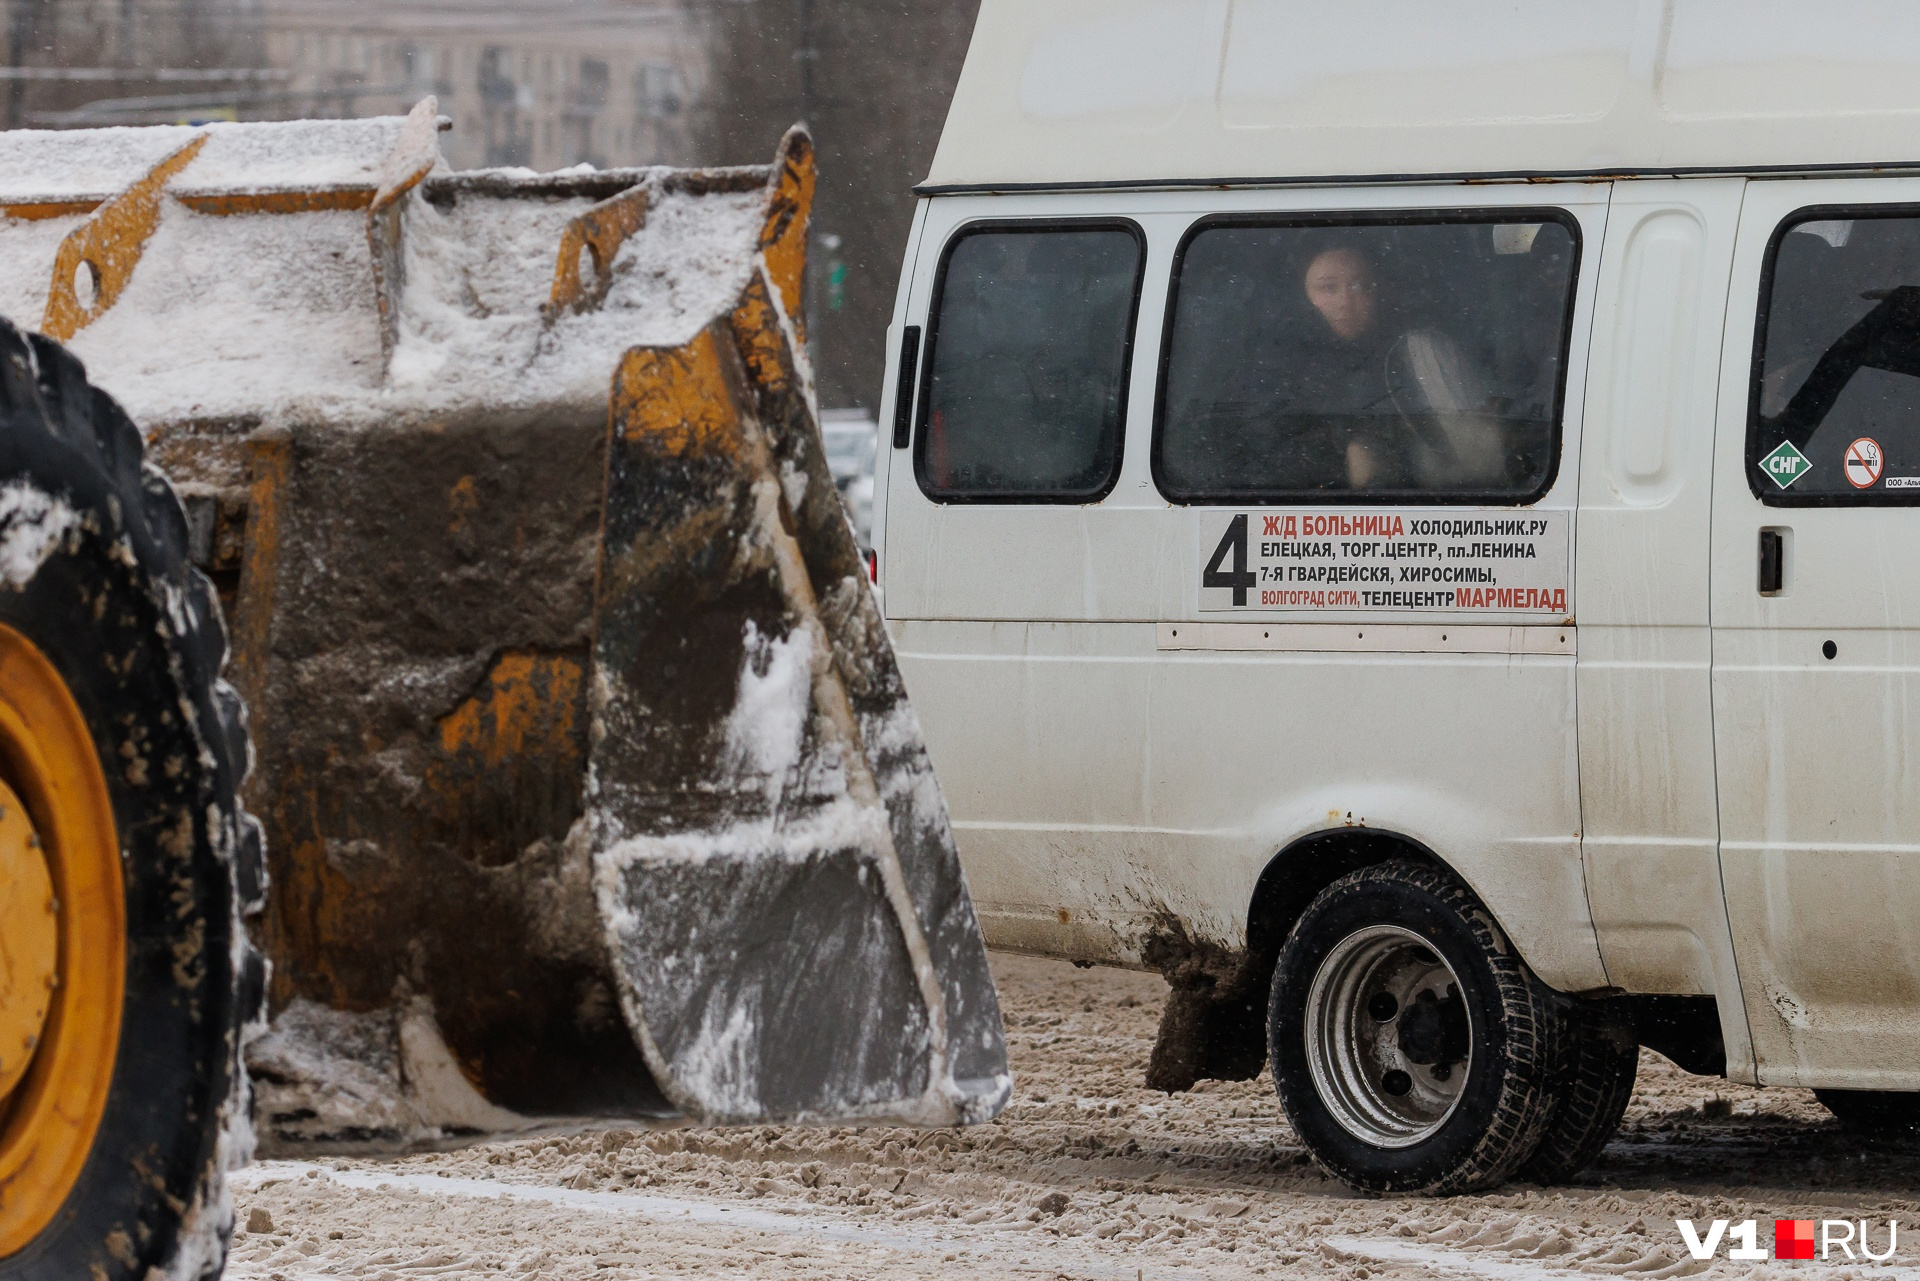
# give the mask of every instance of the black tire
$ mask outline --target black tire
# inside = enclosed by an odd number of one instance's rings
[[[1521,1176],[1543,1184],[1564,1182],[1589,1166],[1615,1134],[1633,1093],[1639,1054],[1630,1003],[1622,998],[1567,1001],[1567,1059],[1557,1107],[1538,1148],[1521,1169]]]
[[[1833,1114],[1847,1130],[1866,1138],[1910,1139],[1920,1135],[1920,1093],[1905,1092],[1816,1089],[1814,1093],[1819,1102]]]
[[[265,968],[247,941],[241,913],[258,910],[264,890],[260,831],[236,800],[250,757],[241,701],[221,676],[226,657],[225,632],[213,590],[188,561],[188,531],[180,504],[161,473],[145,463],[142,438],[118,405],[88,382],[82,365],[55,342],[0,321],[0,492],[34,492],[65,503],[75,517],[37,565],[0,582],[0,619],[48,656],[78,706],[104,773],[118,840],[126,919],[126,968],[118,1041],[103,1112],[76,1180],[45,1227],[0,1262],[0,1281],[126,1281],[217,1276],[232,1226],[223,1172],[250,1135],[240,1039],[260,1011]],[[0,515],[0,540],[12,529]]]
[[[1327,1172],[1364,1193],[1447,1195],[1479,1190],[1501,1183],[1534,1153],[1555,1110],[1562,1050],[1560,999],[1531,975],[1482,904],[1460,881],[1437,867],[1395,860],[1356,871],[1335,882],[1314,899],[1292,929],[1280,955],[1271,989],[1269,1035],[1276,1090],[1295,1132]],[[1370,936],[1381,946],[1397,948],[1415,964],[1445,965],[1447,995],[1436,1002],[1433,990],[1404,992],[1409,1002],[1396,1012],[1360,995],[1349,1025],[1360,1029],[1362,1017],[1395,1027],[1370,1034],[1397,1043],[1406,1030],[1406,1057],[1435,1079],[1415,1085],[1397,1068],[1359,1082],[1369,1099],[1418,1098],[1410,1089],[1453,1090],[1445,1111],[1382,1144],[1362,1135],[1367,1117],[1331,1085],[1325,1097],[1314,1075],[1317,1061],[1326,1080],[1338,1053],[1309,1052],[1309,1030],[1332,1026],[1325,1016],[1308,1017],[1317,974],[1336,971]],[[1425,1057],[1415,1046],[1414,1010],[1425,1005],[1420,1033]],[[1361,1073],[1379,1070],[1379,1062],[1355,1055]]]

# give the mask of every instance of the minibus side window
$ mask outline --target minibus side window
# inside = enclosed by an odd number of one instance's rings
[[[1809,209],[1795,212],[1775,231],[1763,271],[1749,411],[1747,450],[1749,485],[1770,506],[1920,504],[1920,209],[1879,207],[1863,209]]]
[[[914,454],[916,475],[924,492],[939,501],[1095,501],[1110,490],[1118,475],[1131,341],[1144,257],[1142,236],[1131,223],[980,224],[963,229],[946,248],[930,309],[927,364]]]
[[[1188,233],[1176,260],[1155,427],[1154,474],[1163,494],[1176,502],[1533,502],[1546,493],[1557,471],[1561,409],[1578,249],[1577,224],[1561,210],[1424,213],[1332,220],[1212,219]]]

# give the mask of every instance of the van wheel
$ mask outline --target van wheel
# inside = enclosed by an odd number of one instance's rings
[[[1907,1137],[1920,1135],[1920,1093],[1829,1089],[1815,1089],[1815,1096],[1840,1122],[1845,1129],[1862,1135],[1876,1137]]]
[[[1638,1051],[1630,1004],[1623,998],[1570,1001],[1567,1016],[1568,1062],[1560,1089],[1560,1100],[1538,1149],[1522,1168],[1522,1176],[1543,1184],[1563,1182],[1589,1166],[1615,1134],[1630,1100],[1637,1075]]]
[[[1429,866],[1395,860],[1348,874],[1317,895],[1293,928],[1280,954],[1271,990],[1269,1036],[1276,1090],[1295,1132],[1330,1174],[1360,1192],[1444,1195],[1478,1190],[1500,1183],[1535,1152],[1554,1113],[1561,1041],[1560,999],[1532,976],[1477,898],[1453,876]]]
[[[247,1117],[239,1038],[261,999],[264,975],[239,918],[262,892],[260,831],[235,800],[249,752],[240,700],[220,676],[227,645],[213,590],[188,564],[186,519],[167,481],[145,464],[139,432],[63,348],[0,321],[0,1281],[195,1279],[219,1274],[230,1224],[224,1168],[245,1155]]]

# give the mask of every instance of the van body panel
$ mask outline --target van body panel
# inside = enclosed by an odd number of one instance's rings
[[[1746,438],[1763,264],[1783,219],[1808,206],[1920,205],[1920,179],[1872,179],[1750,183],[1743,214],[1723,357],[1716,464],[1712,594],[1713,677],[1723,870],[1730,921],[1762,1083],[1861,1089],[1920,1090],[1920,780],[1920,520],[1908,506],[1768,506],[1748,483]],[[1781,531],[1787,549],[1783,590],[1768,596],[1757,590],[1756,549],[1761,529]],[[1813,468],[1842,469],[1842,449],[1807,442]]]
[[[1739,990],[1720,877],[1708,599],[1713,447],[1724,307],[1745,180],[1716,178],[1617,183],[1610,209],[1588,379],[1576,573],[1579,596],[1579,731],[1584,854],[1594,922],[1610,985],[1632,992],[1705,995]],[[1745,1070],[1747,1031],[1736,1001],[1721,1007],[1730,1071]]]
[[[915,266],[921,246],[929,201],[916,201],[894,307],[887,333],[886,358],[877,427],[878,437],[874,463],[874,506],[870,522],[870,544],[878,564],[886,561],[887,497],[896,452],[892,445],[902,398],[912,398],[913,386],[902,387],[902,342],[912,311],[913,289],[917,276]],[[886,586],[876,577],[872,587],[886,617]],[[916,345],[915,365],[919,361]]]
[[[980,220],[1126,219],[1140,227],[1148,248],[1133,343],[1119,480],[1099,503],[934,502],[920,488],[911,449],[889,450],[880,578],[895,644],[949,804],[982,923],[994,945],[1135,965],[1150,937],[1175,930],[1231,948],[1243,947],[1254,885],[1277,852],[1310,833],[1359,825],[1398,833],[1448,863],[1474,887],[1531,965],[1552,985],[1573,992],[1606,986],[1582,868],[1575,648],[1502,642],[1493,653],[1410,639],[1456,619],[1408,610],[1203,610],[1200,582],[1224,514],[1263,508],[1169,504],[1149,467],[1171,261],[1197,220],[1219,214],[1551,208],[1569,211],[1580,229],[1558,469],[1547,495],[1531,507],[1402,506],[1408,517],[1481,519],[1552,512],[1569,529],[1559,555],[1574,547],[1588,335],[1607,219],[1606,183],[1523,187],[1440,187],[942,198],[927,201],[896,326],[925,325],[944,246]],[[1159,629],[1178,622],[1251,624],[1284,623],[1297,640],[1274,647],[1162,648]],[[1353,625],[1398,628],[1408,648],[1352,650],[1302,634]],[[1491,634],[1525,628],[1557,641],[1569,618],[1489,611],[1458,622]],[[1287,511],[1354,509],[1291,504]]]
[[[1614,175],[1914,164],[1920,111],[1920,10],[1876,0],[1833,0],[1817,6],[1781,0],[1604,0],[1504,8],[1496,20],[1472,21],[1473,10],[1406,0],[1352,0],[1335,6],[1304,0],[1080,0],[985,0],[926,186],[932,190],[1262,181],[1405,180],[1443,175]]]
[[[1093,506],[941,505],[927,503],[893,521],[895,553],[887,563],[887,588],[895,617],[965,620],[1152,622],[1180,611],[1185,577],[1176,548],[1185,548],[1165,510]],[[908,471],[911,463],[903,456],[900,471]],[[895,484],[912,485],[911,475]]]
[[[1236,948],[1245,944],[1246,909],[1259,875],[1276,852],[1314,832],[1354,825],[1395,832],[1437,853],[1470,882],[1543,979],[1569,991],[1606,984],[1588,916],[1580,862],[1571,658],[1533,656],[1295,653],[1155,653],[1153,628],[1135,626],[1126,653],[1106,652],[1117,628],[895,623],[896,643],[954,819],[973,894],[993,945],[1137,965],[1146,939],[1178,922],[1193,936]],[[1285,715],[1249,716],[1235,708],[1284,707]]]

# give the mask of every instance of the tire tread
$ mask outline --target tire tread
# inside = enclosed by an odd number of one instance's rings
[[[1500,1001],[1506,1059],[1495,1107],[1479,1137],[1453,1165],[1424,1180],[1405,1181],[1342,1159],[1339,1153],[1312,1147],[1313,1155],[1329,1173],[1356,1190],[1374,1194],[1447,1196],[1480,1191],[1498,1185],[1517,1171],[1539,1148],[1559,1101],[1559,1070],[1566,1052],[1560,998],[1533,976],[1484,906],[1466,885],[1444,869],[1408,859],[1395,859],[1353,871],[1323,890],[1300,918],[1281,953],[1283,969],[1293,945],[1323,907],[1350,897],[1389,897],[1410,891],[1426,897],[1461,921],[1477,941]],[[1286,995],[1278,972],[1272,989],[1276,1024]],[[1282,1053],[1277,1037],[1272,1049],[1277,1088]]]
[[[1632,1096],[1637,1073],[1638,1045],[1633,1030],[1630,1006],[1624,998],[1567,1001],[1567,1051],[1560,1102],[1538,1148],[1521,1171],[1524,1176],[1542,1184],[1562,1183],[1591,1165],[1617,1131]]]
[[[199,1121],[206,1158],[198,1163],[193,1188],[160,1186],[170,1223],[158,1232],[141,1225],[139,1260],[128,1260],[128,1276],[215,1276],[223,1261],[230,1209],[224,1188],[225,1162],[244,1153],[249,1098],[240,1050],[263,1010],[266,967],[243,922],[262,908],[266,886],[260,826],[238,799],[251,763],[244,704],[223,675],[228,656],[225,628],[211,584],[190,564],[185,511],[165,475],[146,461],[142,433],[111,396],[89,382],[84,365],[57,342],[0,320],[0,430],[8,434],[9,458],[23,459],[31,483],[65,494],[84,514],[93,538],[123,545],[131,555],[128,576],[153,602],[171,681],[211,769],[202,771],[199,794],[212,856],[224,861],[230,885],[218,898],[231,917],[232,961],[196,1016],[216,1021],[208,1055],[225,1063],[207,1062],[206,1081],[216,1096],[223,1081],[226,1095],[214,1114]],[[24,1258],[17,1265],[0,1259],[0,1279],[42,1276],[41,1265]],[[201,1230],[190,1242],[182,1227],[196,1215]]]

